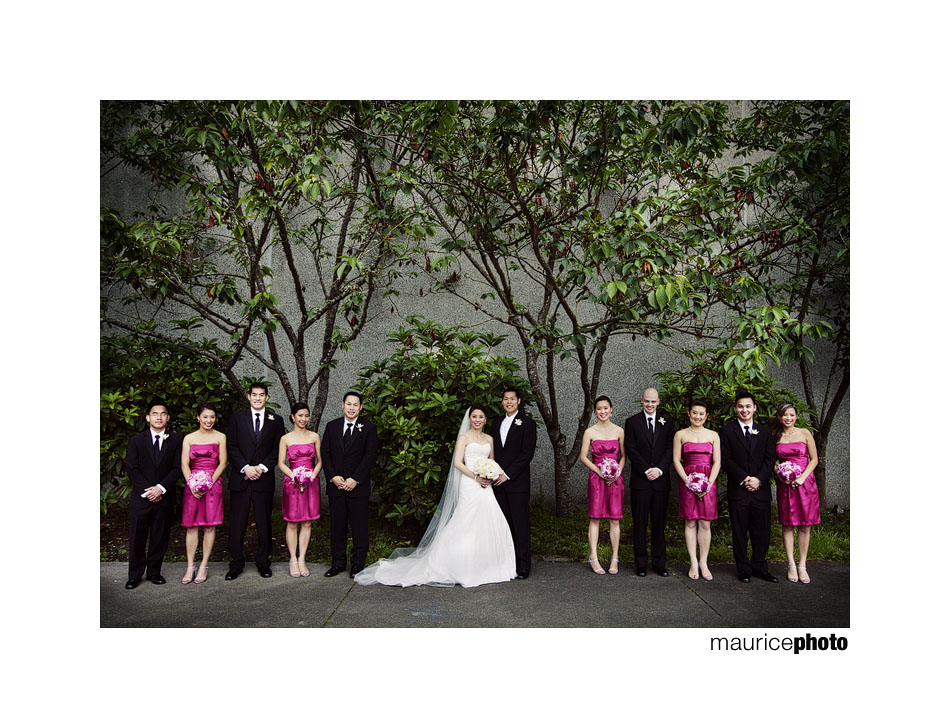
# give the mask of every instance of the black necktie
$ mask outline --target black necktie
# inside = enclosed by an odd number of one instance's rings
[[[349,444],[352,434],[353,423],[347,423],[345,432],[343,436],[343,440],[345,448]]]
[[[260,432],[261,424],[260,417],[260,413],[255,413],[255,437],[259,436]]]
[[[153,446],[153,453],[155,461],[158,462],[160,455],[160,442],[161,436],[156,434]]]
[[[745,436],[746,440],[750,440],[751,436],[750,431],[750,427],[748,426],[744,426],[745,428]]]
[[[651,435],[654,433],[653,421],[652,417],[647,419],[648,425],[648,430]]]

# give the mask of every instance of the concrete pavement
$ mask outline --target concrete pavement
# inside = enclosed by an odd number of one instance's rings
[[[566,627],[841,628],[850,626],[850,571],[848,562],[809,562],[810,585],[786,582],[781,564],[770,565],[780,583],[772,584],[755,579],[749,585],[738,582],[733,564],[711,565],[714,581],[689,581],[686,564],[672,564],[667,579],[649,572],[646,578],[637,577],[631,563],[622,563],[620,575],[595,575],[584,562],[535,562],[528,580],[469,588],[357,586],[345,573],[325,579],[326,564],[309,564],[310,578],[290,578],[286,563],[274,562],[272,579],[261,578],[252,564],[237,580],[225,581],[226,563],[211,563],[207,583],[181,585],[184,563],[166,563],[162,571],[168,583],[159,587],[145,580],[134,590],[125,590],[128,566],[125,562],[100,562],[100,627]]]

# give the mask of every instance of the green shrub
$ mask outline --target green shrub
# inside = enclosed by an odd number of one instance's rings
[[[430,517],[439,501],[454,452],[455,439],[461,419],[470,403],[485,406],[489,421],[502,414],[501,398],[504,385],[516,386],[522,394],[522,408],[533,402],[528,382],[519,375],[519,366],[513,358],[491,355],[491,348],[506,338],[488,333],[464,331],[461,326],[446,328],[420,317],[410,317],[405,320],[409,325],[391,333],[386,340],[400,345],[388,359],[375,362],[361,371],[359,383],[364,399],[364,413],[377,424],[380,441],[380,452],[373,474],[375,489],[380,498],[379,513],[401,524],[406,517],[423,524]]]
[[[145,337],[127,336],[119,338],[104,338],[100,346],[100,507],[104,514],[111,505],[129,496],[130,486],[124,465],[129,439],[145,427],[145,409],[152,398],[161,398],[167,403],[170,413],[169,431],[189,432],[196,428],[196,405],[206,402],[215,407],[218,415],[216,428],[223,431],[231,412],[247,403],[213,363],[202,360],[186,350]]]
[[[770,425],[781,403],[790,402],[797,408],[800,426],[810,427],[813,413],[806,404],[767,375],[758,372],[754,377],[744,371],[733,370],[728,376],[724,372],[723,361],[725,354],[703,349],[689,354],[690,359],[685,369],[676,371],[668,370],[654,374],[660,382],[661,409],[674,418],[678,428],[685,428],[689,424],[687,414],[689,400],[695,397],[704,398],[709,405],[706,427],[718,431],[728,420],[736,417],[734,402],[736,391],[743,390],[750,392],[755,398],[757,409],[755,417],[757,422]]]

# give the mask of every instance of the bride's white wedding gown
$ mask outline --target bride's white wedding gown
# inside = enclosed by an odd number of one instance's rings
[[[356,575],[355,582],[364,585],[378,583],[396,586],[432,585],[473,587],[482,584],[509,581],[516,576],[514,546],[507,522],[491,490],[491,486],[483,488],[474,480],[462,474],[459,481],[458,503],[450,519],[436,534],[428,548],[420,549],[410,555],[379,561]],[[475,461],[490,454],[490,443],[470,443],[465,448],[463,461],[469,469]]]

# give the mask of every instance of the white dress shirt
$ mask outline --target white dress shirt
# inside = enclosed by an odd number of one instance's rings
[[[500,425],[500,432],[499,432],[502,445],[506,445],[507,436],[514,419],[518,416],[518,410],[514,414],[506,416]]]
[[[161,433],[156,431],[150,427],[151,441],[154,448],[154,444],[156,436],[160,436],[159,445],[159,452],[161,453],[163,447],[165,435],[168,434],[163,430]],[[155,485],[160,488],[163,494],[165,494],[167,489],[159,483]],[[145,497],[144,493],[141,497]]]

